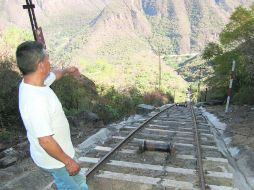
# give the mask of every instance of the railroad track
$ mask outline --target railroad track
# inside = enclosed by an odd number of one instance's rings
[[[86,174],[87,180],[91,190],[125,190],[129,189],[136,190],[144,189],[169,190],[173,189],[182,190],[200,189],[203,190],[238,190],[233,185],[233,176],[229,169],[229,165],[227,159],[223,158],[216,145],[208,123],[201,113],[190,105],[186,107],[172,105],[165,109],[157,113],[153,113],[154,116],[145,120],[137,121],[131,124],[125,126],[115,133],[108,141],[103,144],[98,144],[94,149],[87,152],[84,156],[79,158],[82,169]],[[156,143],[173,144],[176,148],[176,154],[173,155],[169,152],[155,151],[140,151],[139,146],[145,140]]]

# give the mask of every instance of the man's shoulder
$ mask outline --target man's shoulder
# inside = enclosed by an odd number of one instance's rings
[[[44,99],[44,102],[47,98],[47,94],[46,90],[41,90],[34,88],[32,88],[28,86],[21,83],[19,89],[19,99],[24,101],[27,100],[30,102],[35,102],[33,101],[37,102],[39,100],[43,101]]]

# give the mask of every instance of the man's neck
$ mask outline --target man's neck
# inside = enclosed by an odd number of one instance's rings
[[[25,83],[35,86],[41,86],[41,87],[45,86],[44,83],[44,78],[40,76],[33,73],[31,74],[26,75],[22,78],[24,78],[24,83]]]

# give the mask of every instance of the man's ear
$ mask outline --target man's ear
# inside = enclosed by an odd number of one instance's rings
[[[39,62],[37,65],[37,69],[40,73],[45,71],[44,70],[44,68],[45,70],[43,62]]]

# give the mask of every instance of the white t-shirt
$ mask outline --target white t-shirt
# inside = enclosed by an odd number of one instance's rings
[[[19,108],[21,115],[23,121],[27,132],[27,136],[30,143],[30,150],[31,156],[35,163],[40,167],[47,169],[51,169],[64,167],[63,163],[50,156],[40,145],[38,139],[40,137],[48,136],[52,135],[52,136],[60,146],[66,154],[73,158],[75,153],[71,140],[70,133],[69,125],[61,104],[57,97],[53,91],[49,86],[53,83],[56,78],[55,73],[50,73],[45,82],[46,87],[40,87],[27,84],[22,81],[19,87]]]

